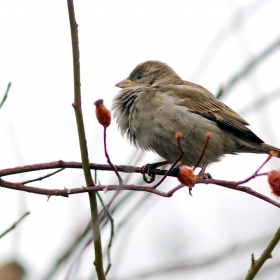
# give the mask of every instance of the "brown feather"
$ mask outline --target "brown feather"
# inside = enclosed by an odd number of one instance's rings
[[[161,92],[166,92],[171,95],[175,97],[174,100],[176,100],[176,104],[187,107],[193,112],[201,115],[206,118],[215,122],[224,128],[229,130],[233,133],[253,140],[258,143],[263,143],[263,141],[249,129],[246,125],[250,125],[245,120],[234,111],[227,106],[223,103],[216,99],[214,95],[204,88],[196,84],[184,81],[184,86],[168,85],[160,87]]]

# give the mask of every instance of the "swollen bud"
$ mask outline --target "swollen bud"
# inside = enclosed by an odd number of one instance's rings
[[[271,155],[269,156],[278,157],[278,153],[272,150],[271,149],[269,154]]]
[[[211,138],[212,136],[212,132],[207,132],[206,135],[207,138]]]
[[[177,139],[182,137],[182,133],[180,132],[176,132],[175,135],[176,140]]]
[[[103,103],[103,99],[100,99],[96,101],[95,100],[94,104],[96,107],[96,115],[97,119],[101,125],[105,126],[103,127],[108,127],[110,125],[111,119],[111,114],[109,110],[105,107]]]
[[[268,173],[268,181],[273,194],[278,197],[280,196],[280,169],[279,171],[273,170]]]
[[[174,168],[173,174],[177,176],[178,180],[183,184],[189,187],[193,187],[195,185],[197,178],[197,176],[195,175],[193,170],[188,168],[184,166],[178,166]]]

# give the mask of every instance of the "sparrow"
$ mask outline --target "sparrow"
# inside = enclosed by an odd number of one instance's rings
[[[181,143],[184,153],[179,164],[191,167],[196,165],[204,146],[207,132],[211,132],[212,136],[198,166],[201,167],[219,161],[226,154],[250,153],[267,154],[272,150],[280,155],[280,149],[267,144],[248,128],[249,123],[226,105],[220,101],[211,93],[202,86],[183,80],[173,69],[163,62],[150,60],[139,64],[130,74],[128,78],[119,82],[115,85],[122,89],[113,99],[112,111],[122,135],[126,135],[132,144],[144,150],[153,151],[170,163],[176,162],[180,154],[177,142],[174,136],[177,132],[182,132]]]

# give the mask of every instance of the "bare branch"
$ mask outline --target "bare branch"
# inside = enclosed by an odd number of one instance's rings
[[[63,168],[60,169],[55,171],[44,176],[43,176],[33,179],[27,180],[20,183],[23,184],[23,185],[29,183],[37,181],[40,181],[47,178],[52,176],[56,174],[57,173],[61,172],[61,171],[65,169]]]
[[[11,227],[10,227],[1,234],[0,235],[0,239],[5,235],[16,227],[24,218],[30,214],[29,210],[28,212],[24,213],[20,219],[13,223]]]
[[[244,280],[251,280],[255,277],[259,270],[267,259],[272,258],[271,254],[273,250],[278,243],[280,239],[280,226],[271,240],[268,245],[263,252],[258,260],[253,259],[255,260],[252,263],[252,265],[248,272],[248,273]]]
[[[111,230],[110,235],[110,239],[107,248],[107,254],[108,262],[107,267],[105,271],[105,275],[107,275],[112,265],[111,262],[111,256],[110,252],[114,236],[114,220],[109,210],[104,203],[99,193],[97,192],[98,197],[108,218],[110,220]]]
[[[48,189],[26,186],[20,183],[14,183],[10,182],[0,179],[0,186],[11,189],[33,193],[38,194],[45,195],[49,197],[54,196],[58,196],[67,197],[74,194],[90,192],[97,191],[119,191],[120,189],[119,185],[113,185],[101,186],[101,185],[84,188],[62,189]],[[250,188],[245,186],[241,186],[237,185],[237,182],[212,179],[207,179],[205,180],[198,180],[195,184],[213,184],[243,192],[249,194],[267,202],[279,208],[280,208],[280,203],[277,202],[262,194],[255,191]],[[148,186],[144,186],[140,185],[137,186],[133,185],[122,185],[122,190],[138,191],[142,191],[152,193],[164,197],[170,197],[177,191],[183,187],[185,187],[184,185],[180,185],[172,189],[166,193],[152,188]]]
[[[247,75],[257,66],[264,60],[276,51],[280,46],[280,38],[277,39],[277,40],[267,47],[257,56],[248,63],[241,71],[234,75],[228,83],[224,86],[223,85],[223,90],[218,93],[224,96],[236,83]],[[217,95],[218,100],[220,97],[220,95]]]
[[[1,102],[0,103],[0,109],[1,109],[6,100],[8,96],[9,91],[11,86],[11,82],[10,82],[7,87],[6,91],[3,97]]]
[[[88,154],[87,144],[84,125],[83,118],[81,102],[81,93],[80,68],[79,49],[78,26],[76,22],[73,0],[67,0],[68,13],[70,26],[72,47],[73,68],[74,80],[74,101],[73,106],[75,113],[76,120],[79,139],[80,149],[85,180],[88,187],[94,185],[94,183],[91,175]],[[103,266],[103,260],[101,238],[99,226],[99,219],[96,194],[95,192],[89,192],[89,200],[90,204],[91,216],[93,228],[93,238],[95,258],[94,264],[95,266],[97,276],[99,280],[104,280],[106,279]]]
[[[0,170],[0,177],[22,173],[49,169],[64,168],[82,169],[82,163],[78,162],[67,162],[60,160],[58,161],[50,162],[46,163],[32,164],[33,165],[20,166],[12,168],[4,169]],[[118,172],[133,173],[141,173],[142,175],[141,168],[133,166],[121,165],[116,165]],[[90,169],[92,170],[113,171],[112,167],[110,165],[104,164],[100,164],[90,163]],[[150,172],[157,175],[163,175],[167,172],[164,170],[158,169],[154,169]]]
[[[209,183],[227,188],[232,189],[239,191],[244,192],[250,195],[254,196],[271,204],[279,208],[280,208],[280,203],[277,202],[262,194],[255,191],[249,187],[237,185],[237,182],[231,181],[227,181],[212,179],[209,179],[205,180],[199,180],[197,183],[197,184],[202,183],[208,184]]]

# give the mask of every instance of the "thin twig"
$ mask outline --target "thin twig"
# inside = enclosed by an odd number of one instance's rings
[[[250,269],[249,270],[247,275],[244,280],[251,280],[255,277],[259,270],[267,259],[272,258],[271,254],[273,250],[280,240],[280,226],[271,240],[268,245],[263,252],[258,260],[254,260],[254,262]]]
[[[254,266],[256,261],[255,260],[254,254],[251,254],[251,268]]]
[[[7,229],[1,234],[0,235],[0,239],[5,235],[16,227],[24,218],[30,214],[29,210],[28,212],[24,213],[20,219],[15,222]]]
[[[253,112],[256,112],[262,108],[270,103],[275,102],[275,99],[278,99],[280,96],[280,90],[278,87],[278,89],[272,92],[266,94],[258,98],[254,98],[254,100],[239,110],[238,111],[239,115],[243,116],[244,117],[247,113],[247,115]]]
[[[118,172],[116,168],[112,163],[110,159],[109,155],[107,151],[107,147],[106,134],[107,127],[105,125],[104,127],[104,138],[103,136],[104,143],[104,147],[105,155],[107,159],[108,164],[111,166],[115,173],[118,178],[120,186],[123,184],[123,181]]]
[[[194,172],[195,170],[198,166],[201,161],[204,154],[208,145],[209,141],[212,136],[212,133],[208,132],[207,134],[206,132],[206,138],[202,151],[198,160],[196,164],[193,169]]]
[[[157,279],[161,279],[160,275],[167,277],[168,273],[183,271],[185,272],[185,276],[184,279],[190,279],[186,276],[186,272],[196,269],[204,269],[208,266],[210,266],[230,256],[237,250],[237,245],[232,245],[234,246],[230,246],[221,252],[216,253],[208,256],[203,255],[195,259],[194,258],[188,259],[183,259],[175,262],[169,261],[159,265],[155,265],[150,269],[142,268],[140,273],[134,272],[134,275],[125,276],[121,276],[121,278],[112,278],[115,280],[120,279],[124,280],[139,279],[150,279],[152,278]],[[174,279],[174,277],[169,277],[169,279]]]
[[[178,148],[181,153],[177,159],[171,166],[160,181],[150,188],[154,189],[158,187],[166,178],[171,171],[181,159],[183,157],[184,153],[183,148],[182,149],[180,138],[181,140],[181,134],[176,135]]]
[[[243,69],[233,76],[229,82],[223,88],[223,96],[241,79],[245,77],[248,74],[265,59],[270,55],[274,53],[280,46],[280,38],[277,39],[277,40],[267,47],[257,56],[248,63]]]
[[[71,241],[71,245],[63,252],[61,254],[56,260],[54,265],[46,275],[46,276],[41,279],[45,280],[50,280],[54,278],[54,276],[58,271],[63,264],[64,263],[70,258],[80,245],[80,244],[85,238],[91,229],[92,225],[91,221],[90,221],[82,233],[78,235],[75,239]],[[73,269],[70,266],[69,270]],[[92,242],[92,237],[91,240]]]
[[[277,202],[262,194],[255,191],[249,187],[244,186],[236,185],[236,182],[227,181],[211,179],[207,179],[205,180],[201,180],[197,182],[197,184],[201,183],[218,185],[227,188],[232,189],[243,192],[256,197],[273,205],[279,208],[280,208],[280,203]]]
[[[81,251],[80,251],[78,255],[74,260],[67,273],[65,279],[66,280],[70,279],[71,273],[73,268],[79,264],[81,258],[83,253],[84,253],[86,248],[92,243],[92,237],[89,238],[89,239],[83,247]]]
[[[33,179],[27,180],[20,183],[23,184],[23,185],[29,183],[42,180],[56,174],[57,173],[65,169],[63,168],[60,169],[54,172],[48,174],[44,176],[43,176]]]
[[[111,261],[110,252],[110,251],[112,244],[114,236],[114,220],[110,212],[104,203],[99,193],[97,193],[99,199],[107,216],[110,221],[111,228],[110,239],[107,248],[107,254],[108,262],[107,267],[105,271],[105,275],[107,275],[112,265]]]
[[[12,83],[10,81],[10,84],[9,82],[5,93],[3,97],[1,102],[0,103],[0,110],[1,108],[5,102],[8,96],[9,91]]]
[[[242,180],[238,182],[236,182],[237,185],[241,185],[248,182],[249,181],[253,179],[259,175],[258,173],[263,167],[272,157],[272,155],[269,155],[268,157],[259,168],[255,171],[253,175],[252,175],[246,179]]]

